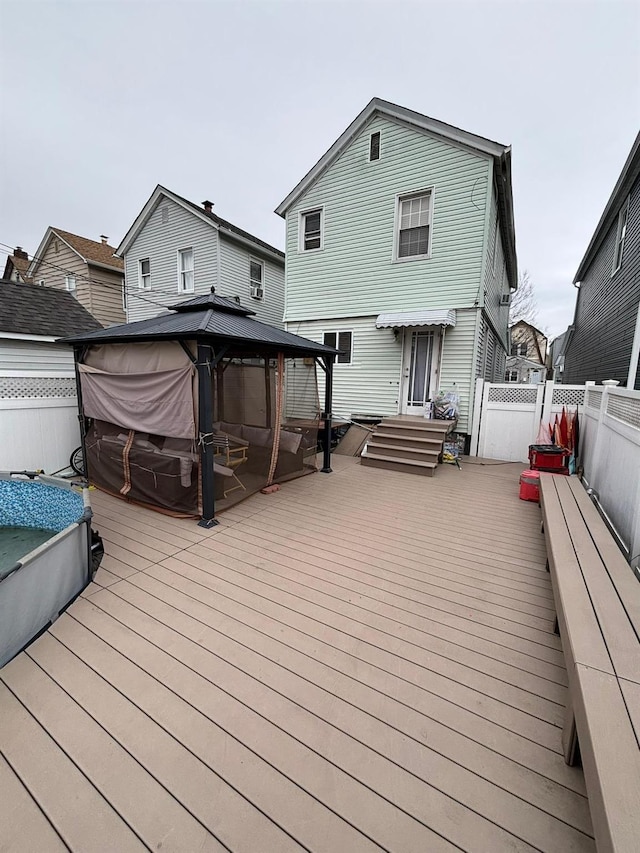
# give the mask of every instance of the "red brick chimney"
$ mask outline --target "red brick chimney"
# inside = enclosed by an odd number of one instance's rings
[[[19,246],[14,249],[13,253],[13,257],[20,258],[26,260],[28,260],[28,253],[21,248]]]

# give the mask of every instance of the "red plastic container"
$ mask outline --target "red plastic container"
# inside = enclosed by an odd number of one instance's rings
[[[520,491],[519,496],[521,500],[530,501],[539,503],[539,481],[540,475],[539,471],[529,469],[522,472],[520,476]]]
[[[565,448],[553,445],[529,445],[529,461],[532,470],[544,471],[548,472],[565,474],[569,473],[568,465],[570,456],[570,452]]]

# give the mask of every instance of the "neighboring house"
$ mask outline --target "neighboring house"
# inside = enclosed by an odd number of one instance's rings
[[[27,252],[20,247],[16,247],[11,255],[7,255],[4,271],[2,278],[3,280],[21,283],[32,283],[32,278],[26,273],[30,265]]]
[[[547,356],[547,378],[553,379],[557,383],[563,383],[565,356],[565,350],[571,326],[565,332],[555,338],[549,345]]]
[[[101,237],[101,243],[49,226],[32,260],[28,272],[36,284],[67,291],[77,298],[79,303],[104,326],[125,322],[123,265],[121,259],[114,257],[115,248],[108,244],[106,235]]]
[[[256,313],[256,319],[282,328],[284,303],[284,253],[263,241],[214,214],[212,202],[206,201],[198,205],[158,185],[117,249],[118,256],[124,258],[127,295],[127,321],[135,321],[150,318],[189,295],[204,295],[214,288],[217,295],[231,298],[238,297]]]
[[[510,353],[506,360],[505,375],[505,381],[529,384],[536,384],[545,381],[548,339],[543,332],[524,320],[520,320],[510,327]]]
[[[50,473],[67,466],[71,452],[79,443],[75,375],[73,351],[69,345],[55,342],[61,337],[100,329],[100,325],[70,294],[56,289],[2,280],[0,284],[0,470],[44,469]]]
[[[286,329],[342,349],[334,374],[334,412],[337,416],[421,414],[439,389],[456,391],[460,397],[459,431],[468,433],[476,377],[502,381],[505,369],[510,291],[518,287],[512,201],[510,148],[375,97],[275,211],[286,219]]]
[[[574,278],[574,283],[579,286],[573,323],[566,346],[563,379],[565,383],[582,383],[586,381],[618,380],[622,386],[640,389],[640,371],[638,367],[640,352],[640,135],[639,133]]]

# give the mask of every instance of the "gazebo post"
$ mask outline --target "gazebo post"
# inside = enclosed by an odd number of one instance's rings
[[[220,523],[215,518],[214,473],[213,445],[208,439],[213,423],[213,403],[211,365],[212,350],[210,346],[198,342],[198,355],[197,360],[199,401],[198,406],[198,425],[200,448],[202,492],[202,516],[198,526],[210,528]]]
[[[322,473],[331,473],[331,454],[332,416],[332,396],[334,355],[323,356],[325,368],[325,403],[323,415],[324,421],[324,438],[323,461]]]

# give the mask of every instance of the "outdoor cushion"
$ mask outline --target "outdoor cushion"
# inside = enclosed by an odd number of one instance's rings
[[[265,428],[242,425],[242,437],[250,443],[248,444],[260,447],[271,447],[273,440],[273,430]]]
[[[280,433],[280,449],[293,454],[297,453],[303,436],[299,433],[295,433],[284,429]]]

